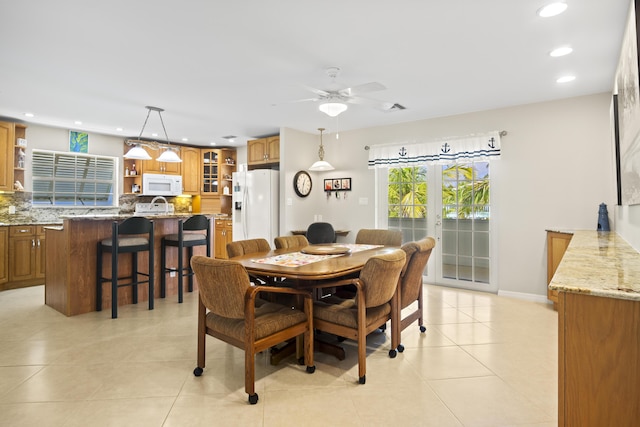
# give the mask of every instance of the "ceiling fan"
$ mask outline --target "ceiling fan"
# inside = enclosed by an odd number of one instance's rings
[[[303,85],[303,87],[315,94],[317,97],[298,100],[292,102],[320,102],[319,110],[334,118],[347,109],[347,104],[355,104],[366,105],[384,111],[389,111],[395,109],[404,109],[404,107],[391,102],[385,102],[361,96],[360,95],[387,89],[382,83],[375,82],[371,82],[351,87],[343,87],[336,81],[340,71],[340,67],[328,67],[326,73],[331,80],[331,83],[327,89],[319,89]]]

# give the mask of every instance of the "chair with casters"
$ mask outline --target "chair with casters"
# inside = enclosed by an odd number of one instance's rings
[[[199,298],[197,344],[197,366],[194,371],[194,376],[202,376],[206,363],[205,350],[206,334],[230,344],[245,351],[245,389],[250,404],[258,403],[258,395],[255,391],[255,358],[256,354],[284,341],[304,335],[304,362],[307,373],[313,373],[315,369],[313,358],[313,305],[310,292],[304,290],[272,286],[252,286],[245,268],[236,261],[215,259],[202,256],[195,256],[190,260],[199,284]],[[256,297],[262,292],[277,294],[288,294],[301,296],[304,300],[303,309],[294,309],[290,307],[265,301]]]
[[[138,299],[138,285],[148,283],[149,293],[148,300],[149,310],[154,309],[154,238],[153,221],[143,217],[130,217],[119,224],[116,220],[112,224],[112,234],[110,238],[101,240],[97,244],[96,311],[102,311],[102,300],[103,282],[111,282],[111,298],[112,318],[117,318],[118,302],[118,288],[128,286],[132,286],[132,302],[137,305]],[[118,277],[119,265],[119,254],[131,253],[131,272],[129,276]],[[148,272],[138,271],[138,252],[148,252]],[[103,253],[111,253],[111,276],[107,277],[103,275]],[[139,276],[144,276],[147,280],[139,280]]]
[[[240,240],[227,243],[226,248],[228,257],[231,258],[248,254],[260,252],[266,252],[272,250],[267,240],[262,238],[258,238],[256,239]]]
[[[426,237],[418,241],[406,243],[402,248],[406,255],[406,263],[402,270],[397,291],[397,296],[396,300],[399,306],[396,312],[398,318],[396,322],[392,322],[392,327],[397,326],[396,334],[398,337],[399,343],[397,348],[399,352],[404,352],[404,347],[401,343],[401,332],[417,320],[421,334],[427,331],[423,324],[423,276],[425,268],[436,242],[434,238],[430,237]],[[417,307],[414,311],[402,318],[402,311],[415,302],[417,302]]]
[[[322,222],[316,222],[309,225],[306,234],[306,238],[310,244],[336,243],[336,236],[337,238],[335,231],[333,227],[330,223]]]
[[[334,295],[318,301],[314,304],[314,328],[319,331],[325,332],[357,341],[358,355],[358,369],[359,383],[364,384],[366,380],[366,336],[378,328],[380,324],[390,319],[394,321],[397,317],[395,311],[398,306],[396,300],[396,290],[400,273],[405,263],[405,253],[400,249],[393,249],[386,253],[372,257],[366,262],[358,278],[345,279],[313,285],[321,288],[354,285],[357,290],[356,297],[344,299]],[[392,344],[388,354],[393,359],[396,355],[396,348],[399,342],[394,329],[392,325]]]
[[[242,240],[227,243],[226,248],[229,259],[240,256],[262,252],[267,252],[271,250],[271,248],[267,240],[262,238],[258,238],[254,239]],[[251,279],[260,284],[264,284],[272,282],[272,279],[268,277],[256,276],[251,275]]]
[[[395,246],[400,247],[402,244],[402,232],[399,230],[375,229],[360,229],[357,234],[355,241],[356,244],[367,244],[376,245]]]
[[[193,255],[193,248],[197,246],[206,246],[206,254],[209,258],[211,254],[210,225],[210,219],[203,215],[196,215],[189,218],[185,221],[181,220],[178,221],[178,233],[164,236],[161,243],[161,289],[160,294],[161,298],[165,298],[166,294],[166,273],[177,272],[178,284],[178,302],[183,303],[183,278],[188,276],[188,291],[193,292],[193,271],[190,266],[190,260]],[[178,249],[177,254],[177,267],[167,267],[166,247],[175,247]],[[184,256],[184,248],[187,248],[187,258],[185,263]]]
[[[293,235],[289,236],[279,236],[274,239],[275,249],[282,249],[300,247],[304,247],[309,245],[309,241],[307,239],[304,235]]]

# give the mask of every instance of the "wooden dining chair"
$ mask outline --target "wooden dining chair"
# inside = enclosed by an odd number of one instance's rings
[[[258,403],[258,395],[255,391],[255,355],[275,345],[304,334],[304,363],[309,374],[315,371],[313,356],[313,306],[310,292],[298,289],[272,286],[252,286],[245,268],[237,262],[210,258],[203,256],[193,256],[190,262],[198,280],[199,296],[197,346],[197,366],[194,370],[194,375],[198,377],[202,375],[206,364],[205,347],[207,334],[245,351],[245,389],[250,404]],[[304,300],[303,309],[298,309],[258,299],[258,293],[287,294],[301,296]]]
[[[267,240],[262,238],[255,238],[257,239],[240,240],[227,243],[226,248],[228,257],[231,258],[248,254],[253,253],[270,251],[271,248]]]
[[[402,232],[399,230],[375,229],[360,229],[356,235],[355,244],[367,244],[376,245],[395,246],[400,247],[402,244]]]
[[[404,352],[404,347],[401,343],[401,332],[417,320],[421,334],[427,331],[423,324],[423,278],[424,270],[429,259],[436,242],[434,238],[430,237],[426,237],[418,241],[406,243],[402,248],[406,255],[406,261],[401,273],[399,284],[397,288],[397,294],[396,302],[400,305],[396,311],[398,318],[395,323],[392,320],[392,327],[397,326],[396,334],[399,341],[397,348],[399,352]],[[417,302],[417,306],[415,310],[401,319],[402,311],[415,302]]]
[[[302,248],[309,245],[309,241],[307,239],[304,235],[293,235],[289,236],[279,236],[274,239],[275,249],[282,249],[298,247]]]
[[[229,259],[240,256],[256,253],[270,251],[271,248],[267,240],[262,238],[258,238],[254,239],[250,239],[231,242],[226,244],[227,254]],[[268,277],[258,276],[251,275],[252,282],[264,285],[273,281]]]
[[[358,278],[345,279],[337,281],[314,284],[316,288],[339,287],[353,284],[357,290],[355,298],[342,299],[334,295],[314,303],[314,327],[318,330],[357,341],[358,351],[358,367],[359,383],[363,385],[366,381],[366,336],[388,320],[398,319],[395,312],[398,306],[395,300],[398,281],[400,273],[405,263],[405,252],[400,249],[396,249],[384,254],[372,257],[365,263]],[[395,330],[392,326],[392,344],[388,354],[392,358],[396,356],[396,348],[399,343]]]

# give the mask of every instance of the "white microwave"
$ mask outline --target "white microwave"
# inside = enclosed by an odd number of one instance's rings
[[[142,178],[142,194],[152,196],[176,196],[182,194],[182,177],[178,175],[152,174],[148,173],[143,173]]]

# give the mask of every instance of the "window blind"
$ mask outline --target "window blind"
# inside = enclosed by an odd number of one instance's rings
[[[33,150],[32,160],[33,206],[83,206],[90,207],[100,206],[105,207],[116,206],[116,199],[114,193],[116,182],[117,158],[113,157],[91,155],[80,153],[72,153],[41,150]]]

